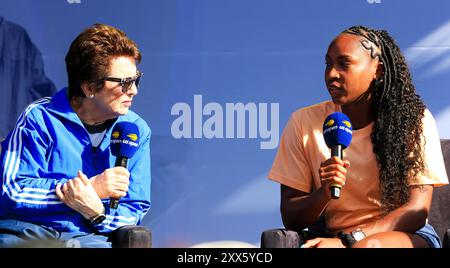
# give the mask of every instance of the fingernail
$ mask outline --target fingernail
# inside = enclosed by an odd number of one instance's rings
[[[299,247],[301,248],[305,248],[305,244],[303,244]]]

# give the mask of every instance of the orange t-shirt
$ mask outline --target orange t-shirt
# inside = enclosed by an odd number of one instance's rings
[[[325,118],[333,112],[341,111],[341,107],[331,101],[327,101],[301,109],[293,113],[283,132],[277,154],[268,176],[272,180],[276,181],[284,185],[309,193],[321,187],[319,172],[320,163],[331,157],[331,152],[325,143],[322,129]],[[361,129],[353,131],[351,144],[344,151],[343,155],[344,159],[349,161],[351,165],[348,169],[346,183],[342,190],[340,199],[330,201],[324,212],[327,229],[332,233],[352,227],[356,228],[377,219],[382,216],[381,205],[381,192],[379,186],[379,170],[370,137],[374,122]],[[424,136],[426,140],[424,157],[426,165],[424,174],[418,176],[417,181],[409,183],[419,185],[426,184],[436,186],[448,184],[448,180],[441,150],[440,141],[435,121],[429,111],[425,110],[423,121]]]

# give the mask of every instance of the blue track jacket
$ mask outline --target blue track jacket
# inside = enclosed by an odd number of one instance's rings
[[[111,131],[114,125],[107,131],[101,144],[95,149],[92,145],[87,131],[78,117],[69,104],[66,87],[51,97],[43,98],[29,105],[19,118],[14,129],[2,143],[2,151],[0,156],[2,180],[1,181],[0,218],[21,220],[51,227],[58,231],[65,232],[84,232],[107,233],[125,225],[139,224],[150,207],[150,186],[151,182],[150,165],[150,141],[151,131],[145,121],[132,111],[118,118],[116,122],[123,121],[133,122],[138,126],[140,134],[140,147],[134,156],[128,160],[128,169],[130,173],[130,181],[128,193],[125,197],[121,198],[117,209],[109,209],[109,199],[102,200],[106,209],[107,218],[101,223],[94,226],[80,214],[70,208],[60,201],[55,192],[55,187],[59,182],[63,183],[77,176],[77,171],[81,170],[88,178],[100,174],[107,168],[114,167],[115,159],[110,152],[110,143]]]

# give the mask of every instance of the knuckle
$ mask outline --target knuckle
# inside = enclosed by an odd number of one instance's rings
[[[344,180],[338,177],[334,177],[334,181],[337,183],[342,185],[345,184]]]
[[[340,183],[342,181],[339,177],[335,176],[332,177],[333,182]]]
[[[121,173],[125,173],[129,171],[124,167],[120,166],[118,168],[117,166],[117,171],[120,171]]]
[[[115,195],[115,191],[111,190],[113,189],[108,189],[108,193],[107,191],[108,195],[109,196],[114,197]]]

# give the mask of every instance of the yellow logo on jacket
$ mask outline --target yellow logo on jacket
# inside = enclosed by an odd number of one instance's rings
[[[116,139],[120,136],[120,133],[117,131],[116,131],[112,133],[112,137]]]

